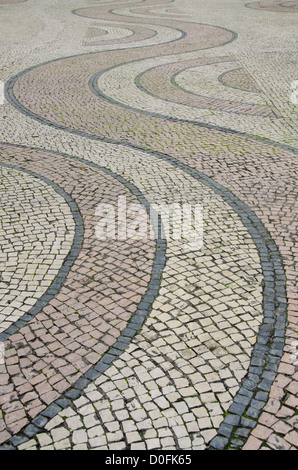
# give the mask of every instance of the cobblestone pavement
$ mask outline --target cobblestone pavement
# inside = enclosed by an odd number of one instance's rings
[[[297,450],[298,335],[297,320],[297,81],[297,2],[265,1],[249,3],[233,0],[155,0],[106,2],[87,0],[1,0],[0,77],[4,94],[0,96],[0,170],[1,174],[0,241],[0,449],[17,450],[175,450],[238,449]],[[178,212],[199,207],[201,239],[184,232],[185,219],[177,218],[180,236],[162,236],[166,221],[151,209],[162,204]]]

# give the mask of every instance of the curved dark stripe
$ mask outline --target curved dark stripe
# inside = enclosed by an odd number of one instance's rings
[[[203,95],[200,95],[194,92],[193,92],[186,90],[182,87],[176,82],[176,77],[182,72],[186,70],[188,70],[188,68],[185,68],[175,73],[171,78],[171,82],[178,88],[186,92],[200,97],[204,97]],[[218,81],[223,85],[230,87],[230,88],[241,89],[241,88],[234,87],[227,84],[222,81],[222,77],[226,75],[228,73],[232,71],[233,70],[229,70],[229,71],[224,72],[218,77]],[[245,103],[232,100],[231,104],[235,103],[238,104],[247,104],[253,106],[251,107],[258,106],[250,103]],[[230,102],[230,101],[223,99],[215,98],[216,100],[224,102]],[[250,115],[261,116],[258,114],[250,113],[246,113],[245,114]],[[223,112],[229,112],[231,111],[220,110],[222,109],[216,109]],[[233,112],[231,113],[238,114],[242,114],[244,113],[238,112]],[[274,116],[277,118],[281,118],[283,116]],[[196,67],[196,66],[189,68],[190,69]],[[240,70],[240,68],[238,69],[234,69],[236,70]],[[250,91],[248,90],[243,90],[246,91]],[[212,109],[214,108],[210,108],[208,109]],[[269,106],[268,109],[270,109]]]
[[[205,127],[211,129],[219,129],[217,126],[205,124],[198,121],[194,121],[190,119],[186,119],[178,118],[154,112],[144,110],[127,105],[116,100],[103,93],[98,86],[98,81],[101,76],[110,71],[120,66],[126,65],[144,60],[143,59],[139,59],[132,62],[122,63],[122,64],[110,67],[95,74],[89,81],[89,87],[94,94],[104,100],[112,104],[129,110],[138,113],[170,121],[177,122],[186,123],[201,127]],[[146,90],[139,81],[144,73],[155,68],[155,66],[138,75],[135,80],[136,86],[142,91],[155,98],[159,98],[167,102],[177,103],[177,102],[160,97]],[[225,112],[229,114],[236,114],[243,115],[244,112],[230,111],[222,109],[209,107],[192,106],[186,105],[191,108],[211,109],[222,112]],[[181,73],[179,72],[175,73],[171,79],[173,84],[185,92],[190,93],[202,98],[213,99],[191,92],[186,91],[172,80],[175,80],[175,76]],[[248,134],[240,133],[240,132],[229,129],[220,128],[220,130],[224,130],[242,135],[248,136]],[[246,112],[245,115],[259,116],[263,115]],[[219,101],[228,103],[230,101],[214,98]],[[275,115],[274,114],[274,118],[279,119],[283,117]],[[239,103],[240,104],[245,105],[246,103]],[[252,107],[255,105],[248,104]],[[268,110],[272,112],[268,106]],[[238,104],[234,101],[233,103]]]
[[[241,68],[234,69],[227,71],[226,71],[219,75],[217,79],[219,82],[221,84],[225,86],[233,89],[242,90],[249,93],[261,93],[261,90],[257,91],[254,91],[247,89],[231,85],[225,82],[223,78],[228,74],[235,71],[244,70],[244,68],[243,67],[239,67]]]
[[[16,333],[19,329],[23,327],[30,321],[57,295],[61,288],[82,247],[84,224],[79,208],[73,199],[59,186],[45,177],[37,174],[30,170],[9,164],[0,162],[0,166],[13,169],[25,173],[38,179],[44,182],[55,190],[55,192],[62,196],[69,207],[75,224],[75,232],[72,246],[68,254],[65,258],[61,267],[52,283],[32,308],[15,322],[8,328],[0,334],[0,342],[6,341],[11,335]]]
[[[23,114],[32,118],[43,124],[49,125],[61,130],[95,140],[99,140],[109,143],[119,143],[118,141],[110,138],[96,136],[85,132],[76,130],[50,121],[29,110],[29,109],[22,105],[14,95],[13,88],[16,82],[25,74],[43,66],[63,60],[96,54],[100,52],[95,51],[84,54],[80,54],[52,60],[30,67],[12,77],[6,82],[4,91],[6,99]],[[238,135],[249,136],[249,134],[242,133],[232,130],[194,121],[172,118],[155,113],[152,113],[141,110],[135,109],[125,105],[122,106],[142,114],[146,114],[154,117],[163,118],[177,122],[185,122],[207,128],[221,130],[232,133],[238,133]],[[227,45],[237,39],[238,35],[233,31],[223,27],[214,27],[216,26],[200,23],[194,23],[198,25],[209,26],[213,28],[218,28],[231,33],[231,38],[228,40],[216,46],[205,47],[203,50]],[[101,94],[97,87],[97,81],[102,72],[100,72],[92,77],[89,82],[89,86],[94,93],[110,102],[113,103],[113,101],[104,95],[101,96]],[[175,30],[180,32],[181,36],[178,38],[161,44],[170,44],[185,38],[187,34],[182,30],[175,28]],[[125,146],[126,144],[132,148],[143,150],[143,148],[127,143],[123,143]],[[133,50],[145,48],[149,46],[139,46],[136,48]],[[114,49],[107,51],[103,53],[114,52]],[[105,72],[114,68],[114,66],[106,69]],[[142,58],[132,62],[137,62],[143,60]],[[188,52],[194,52],[198,49],[187,51]],[[148,59],[153,59],[155,56],[145,58]],[[125,62],[120,65],[128,64],[131,62]],[[166,56],[169,54],[162,54],[162,56]]]
[[[201,172],[185,165],[172,157],[159,154],[160,158],[177,167],[211,189],[228,203],[239,216],[250,234],[258,250],[264,278],[263,299],[263,321],[259,329],[257,340],[252,352],[250,366],[230,407],[216,437],[210,442],[210,448],[221,449],[229,447],[238,447],[242,437],[246,434],[246,438],[257,423],[257,418],[268,399],[271,386],[276,376],[277,371],[283,352],[285,334],[287,322],[287,308],[286,277],[281,256],[277,246],[264,225],[249,207],[230,191]],[[136,334],[150,312],[154,298],[157,294],[162,273],[165,263],[165,253],[166,247],[162,240],[158,240],[156,257],[151,280],[146,294],[141,302],[137,311],[115,345],[104,356],[100,361],[81,378],[77,382],[62,398],[53,403],[34,420],[24,431],[24,440],[38,433],[50,418],[56,415],[63,408],[70,405],[70,399],[78,397],[84,388],[94,379],[100,376],[110,365],[122,353],[132,337]],[[131,184],[109,170],[103,169],[109,174],[115,177],[135,194],[148,211],[148,203],[138,190]],[[20,445],[19,437],[13,437],[10,442],[14,445]],[[96,164],[80,159],[79,160],[97,168]],[[148,154],[157,153],[144,150]],[[58,152],[51,152],[61,156]]]
[[[253,2],[247,3],[244,6],[248,8],[255,9],[259,11],[265,12],[284,13],[293,13],[298,6],[294,5],[284,5],[285,2],[280,1],[276,3],[264,0],[264,1]],[[263,7],[262,9],[262,5],[264,5]]]
[[[295,3],[295,0],[292,2],[288,2],[290,1],[284,2],[283,1],[280,5],[285,8],[291,8],[293,9],[298,8],[297,0]],[[294,3],[294,5],[289,5],[289,3]]]
[[[102,41],[95,37],[91,38],[86,38],[83,40],[89,44],[85,44],[90,46],[95,45],[97,46],[115,43],[122,45],[118,42],[124,40],[125,44],[130,42],[133,41],[133,37],[137,35],[136,31],[130,28],[124,26],[123,29],[130,31],[132,34],[128,36],[120,37],[122,38],[111,39],[107,38],[106,40],[102,40]],[[135,41],[144,41],[152,38],[157,36],[158,32],[152,28],[146,27],[148,28],[143,28],[153,32],[152,35],[141,39],[136,38]],[[97,29],[104,28],[104,26],[111,26],[109,25],[102,24],[100,28],[98,27],[92,26],[89,28]],[[108,31],[104,30],[105,34],[103,35],[108,35]]]
[[[41,123],[69,133],[93,140],[98,141],[115,144],[119,144],[138,150],[147,152],[157,156],[162,154],[149,149],[144,149],[143,147],[127,142],[117,141],[119,140],[98,136],[87,132],[81,131],[65,126],[56,123],[48,120],[34,113],[20,103],[14,94],[13,89],[16,82],[25,74],[37,68],[58,61],[78,57],[82,55],[87,55],[98,54],[98,52],[91,52],[91,53],[72,56],[61,59],[55,59],[29,68],[17,74],[7,81],[5,85],[5,97],[9,103],[13,105],[19,112]],[[176,122],[186,122],[196,126],[212,130],[219,131],[229,134],[235,135],[271,145],[271,146],[294,153],[296,156],[298,153],[298,149],[272,140],[268,138],[255,135],[229,128],[197,121],[187,121],[180,119],[166,117],[167,120],[172,120]],[[153,117],[160,117],[164,119],[165,117],[157,114],[141,110],[135,110],[139,113],[146,114]],[[89,82],[89,86],[93,87],[93,83],[96,78],[97,73]],[[129,110],[129,106],[123,105],[123,107],[127,107]],[[125,65],[126,63],[121,64]]]
[[[220,44],[201,48],[199,50],[207,50],[226,45],[238,38],[238,34],[232,30],[222,26],[216,26],[211,24],[205,23],[198,23],[187,21],[186,23],[191,25],[191,24],[199,26],[208,26],[219,29],[231,33],[232,37],[228,40]],[[141,23],[140,27],[144,26],[146,28],[150,26],[155,26],[154,21],[158,19],[162,20],[166,20],[178,23],[181,23],[181,19],[163,18],[164,17],[155,18],[139,17],[142,19],[149,20],[153,20],[153,23]],[[131,17],[116,13],[112,10],[109,10],[108,13],[123,17],[127,19],[121,23],[125,28],[125,24],[135,23],[138,18],[137,16],[131,16]],[[157,45],[168,44],[176,41],[181,39],[187,35],[184,31],[165,24],[161,27],[179,31],[184,35],[180,38],[157,44]],[[101,18],[96,17],[80,15],[77,11],[90,9],[94,7],[87,7],[71,11],[73,14],[78,16],[81,18],[86,18],[98,20]],[[194,52],[198,49],[185,51],[183,52]],[[135,49],[143,47],[149,47],[147,46],[141,46],[132,49]],[[118,21],[113,18],[114,21],[118,23]],[[172,3],[176,0],[171,0]],[[104,20],[107,21],[113,21],[111,20]],[[168,55],[167,53],[162,55]],[[77,55],[71,57],[77,57]],[[61,60],[60,58],[55,60]],[[123,7],[124,5],[120,6]],[[150,59],[150,57],[147,58]]]
[[[283,353],[284,341],[287,319],[286,277],[281,256],[277,246],[264,225],[249,207],[230,191],[201,172],[186,165],[173,157],[129,143],[101,137],[58,125],[42,118],[23,107],[16,99],[13,93],[13,85],[27,70],[12,78],[6,85],[5,91],[7,99],[22,113],[42,123],[70,133],[94,140],[121,145],[144,152],[148,155],[152,155],[185,172],[220,195],[236,212],[251,235],[258,250],[264,276],[263,305],[264,318],[258,334],[257,341],[254,347],[248,372],[242,381],[233,403],[229,409],[216,437],[211,441],[210,449],[233,448],[242,448],[241,438],[247,439],[248,435],[257,423],[257,419],[268,398],[271,386],[276,376],[278,366]],[[37,418],[26,429],[25,440],[36,434],[42,429],[49,418],[54,416],[63,408],[71,404],[70,399],[80,395],[81,391],[94,379],[107,369],[114,359],[120,355],[131,337],[123,334],[120,339],[112,349],[113,353],[107,354],[84,378],[80,379],[72,390],[60,400],[54,403]],[[272,145],[272,146],[298,154],[298,150],[268,139],[229,129],[202,123],[193,123],[201,127],[236,135]],[[159,246],[162,254],[155,269],[152,288],[156,290],[157,276],[161,274],[160,268],[165,264],[164,250]],[[145,300],[145,304],[140,304],[141,311],[136,318],[136,322],[132,319],[134,325],[139,325],[144,318],[144,308],[151,304]],[[20,442],[16,436],[11,441],[16,447]],[[138,331],[135,326],[128,333],[133,335]]]
[[[266,105],[257,105],[249,103],[235,101],[205,96],[185,89],[176,82],[176,78],[181,72],[200,66],[211,65],[213,64],[205,64],[201,65],[193,66],[183,68],[173,74],[170,81],[177,88],[181,90],[185,93],[199,97],[224,103],[228,103],[232,105],[237,104],[244,106],[250,106],[251,108]],[[161,99],[166,102],[184,105],[184,104],[155,94],[147,90],[141,83],[142,76],[160,66],[154,66],[140,73],[135,79],[136,86],[143,92],[155,98]],[[267,115],[243,111],[232,111],[210,106],[187,105],[184,106],[195,109],[204,109],[213,110],[230,114],[247,115],[262,117],[262,116],[267,117]],[[126,105],[111,98],[107,95],[101,93],[96,83],[96,87],[93,91],[103,99],[109,100],[113,104],[124,107]],[[191,120],[174,118],[166,115],[159,115],[150,112],[151,115],[155,115],[157,117],[162,117],[168,120],[187,122],[193,124],[197,122]],[[135,108],[130,109],[135,111],[149,114],[148,112]],[[110,70],[107,69],[100,72],[101,75]],[[274,118],[278,119],[283,117],[275,115]],[[272,111],[268,106],[268,111]],[[223,76],[228,72],[224,72]],[[230,88],[236,88],[235,86]],[[117,68],[118,66],[112,67]]]
[[[109,13],[116,16],[125,16],[130,17],[126,14],[124,15],[120,13],[116,13],[117,9],[127,8],[131,7],[136,9],[139,8],[145,8],[142,4],[147,2],[149,0],[140,0],[136,3],[134,3],[123,0],[123,5],[122,3],[118,3],[112,2],[111,9],[107,11]],[[79,8],[71,11],[71,13],[80,17],[87,18],[91,18],[93,17],[89,17],[81,15],[80,14],[76,12],[80,10],[85,10],[99,6],[99,7],[103,6],[101,4],[97,5],[96,4],[91,6]],[[175,2],[175,0],[168,0],[164,3],[163,4],[161,0],[161,3],[156,5],[147,5],[150,6],[155,7],[167,5]],[[132,18],[137,18],[134,16],[132,16]],[[95,18],[93,19],[97,19],[99,18]],[[23,0],[26,1],[28,0]]]
[[[170,43],[178,41],[186,36],[186,33],[182,30],[178,28],[176,28],[170,27],[166,25],[162,25],[163,28],[171,29],[171,30],[180,32],[181,33],[181,37],[168,41],[159,43],[153,46],[165,44],[170,44]],[[158,25],[152,24],[143,24],[143,22],[140,26],[136,25],[140,28],[149,29],[155,31],[155,33],[153,37],[157,35],[158,33],[157,31],[153,29],[153,27]],[[129,20],[124,22],[120,24],[122,25],[115,24],[115,26],[123,27],[123,29],[129,29],[128,24],[132,29],[131,23],[135,25],[132,20],[129,24]],[[81,18],[82,18],[98,20],[101,18],[83,16],[76,13],[76,10],[73,10],[71,13]],[[147,47],[149,46],[138,46],[133,48],[132,49]],[[61,58],[57,59],[55,59],[54,61],[50,61],[47,63],[54,62],[56,60],[61,60]],[[225,28],[220,28],[223,29],[232,33],[233,32]],[[68,58],[77,57],[78,55],[74,55],[76,56],[66,57],[66,59]],[[137,17],[133,16],[130,18],[134,19]],[[100,53],[98,52],[91,52],[91,54],[94,53]],[[110,9],[109,13],[113,13]],[[93,7],[88,7],[85,9],[91,8]],[[121,48],[120,48],[116,50],[121,50]],[[107,21],[112,21],[110,20],[104,20]],[[110,52],[108,51],[103,51],[106,52]],[[81,54],[79,55],[84,55],[85,54]],[[40,65],[44,65],[46,64],[42,64]],[[131,28],[130,30],[133,31]],[[116,20],[115,21],[117,24]]]
[[[43,429],[47,422],[64,408],[71,404],[70,400],[79,397],[83,391],[94,379],[98,377],[109,368],[113,361],[119,357],[131,342],[132,338],[136,335],[151,312],[153,303],[158,294],[161,280],[166,261],[166,253],[167,245],[166,241],[158,236],[162,231],[162,222],[160,216],[158,216],[158,226],[153,227],[156,234],[156,248],[154,261],[150,280],[147,290],[138,306],[137,310],[130,319],[127,326],[122,332],[117,341],[103,356],[100,361],[87,371],[82,377],[77,380],[75,384],[58,399],[52,403],[36,417],[32,421],[24,430],[14,436],[10,440],[11,446],[6,443],[0,446],[0,449],[13,449],[35,435]],[[102,171],[114,178],[128,189],[139,201],[145,208],[149,216],[150,214],[150,204],[141,192],[130,182],[108,169],[86,160],[58,152],[46,150],[46,152],[63,157],[74,159],[84,164]],[[0,340],[4,341],[29,321],[45,306],[58,291],[54,289],[52,284],[49,289],[54,291],[48,293],[52,297],[41,298],[39,307],[29,314],[23,316],[27,318],[22,318],[22,323],[16,326],[19,321],[0,336]],[[48,182],[47,178],[37,175],[29,170],[24,170],[9,164],[2,164],[4,166],[25,172]],[[64,265],[63,274],[57,287],[61,287],[75,259],[75,257],[72,262],[67,268],[67,273]],[[72,200],[63,190],[53,183],[50,182],[54,189],[60,190],[59,194],[65,196],[66,201],[71,203]],[[31,147],[0,142],[0,145],[5,145],[33,150]],[[79,229],[76,237],[82,239],[82,234]],[[36,151],[45,151],[45,149],[39,149],[35,148]],[[77,250],[76,255],[81,251],[76,247]]]
[[[18,0],[14,2],[10,2],[9,0],[8,1],[4,1],[0,2],[0,6],[3,5],[16,5],[18,4],[27,2],[29,0]]]

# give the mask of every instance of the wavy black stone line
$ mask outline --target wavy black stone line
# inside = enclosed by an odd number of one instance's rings
[[[249,207],[231,192],[201,172],[190,167],[173,157],[129,143],[101,137],[55,124],[33,113],[20,104],[13,94],[13,85],[25,72],[46,64],[41,64],[24,71],[9,80],[5,88],[6,99],[23,114],[36,120],[43,124],[92,140],[115,144],[138,150],[158,158],[179,169],[210,188],[222,197],[236,212],[251,235],[258,250],[264,276],[263,303],[264,318],[253,350],[249,369],[241,383],[239,390],[220,427],[217,435],[211,442],[208,449],[228,449],[232,448],[241,449],[250,433],[257,423],[258,416],[268,400],[270,388],[276,376],[278,366],[283,353],[285,332],[287,324],[287,309],[286,278],[280,253],[274,241],[263,224]],[[103,361],[87,375],[79,380],[75,387],[63,397],[52,404],[26,428],[27,437],[16,437],[11,440],[12,448],[40,432],[48,420],[71,403],[70,399],[79,396],[82,390],[89,384],[91,379],[97,377],[108,368],[115,358],[121,355],[123,344],[117,348],[112,348],[117,356],[107,356],[108,362]],[[266,143],[278,148],[298,154],[298,150],[283,144],[235,130],[202,123],[195,122],[192,124],[205,128],[212,129]],[[164,255],[160,258],[165,262]],[[125,346],[129,341],[124,340]],[[150,112],[146,114],[153,116]]]
[[[163,101],[182,105],[194,109],[204,109],[213,110],[224,113],[241,115],[256,116],[260,117],[261,115],[250,112],[233,111],[211,107],[213,106],[204,107],[196,105],[188,105],[164,98],[149,91],[141,84],[142,77],[148,72],[158,67],[154,66],[142,72],[135,78],[135,84],[138,89],[147,94],[155,98],[163,100]],[[89,85],[92,91],[103,99],[110,101],[112,103],[122,107],[127,106],[122,103],[117,101],[102,93],[98,87],[97,82],[99,77],[112,69],[108,69],[102,71],[94,76],[91,80]],[[176,77],[185,70],[188,70],[195,67],[186,67],[173,74],[171,78],[171,83],[177,88],[188,94],[194,95],[201,98],[211,98],[224,103],[229,103],[230,101],[226,99],[222,99],[211,97],[207,97],[185,89],[176,82]],[[162,117],[169,120],[179,121],[193,124],[198,121],[194,121],[178,118],[172,118],[165,115],[155,114],[156,117]],[[277,115],[275,110],[274,119],[281,119],[283,116]],[[130,108],[129,109],[139,112],[143,112],[140,108]],[[242,102],[231,100],[233,104],[243,104]],[[225,84],[224,82],[219,82],[223,85],[237,89],[237,87],[233,87]],[[205,64],[200,66],[204,68]],[[117,64],[114,68],[118,68]],[[225,72],[223,75],[229,72]],[[249,104],[251,103],[244,103]]]
[[[229,84],[224,81],[224,76],[228,74],[229,73],[243,70],[246,71],[244,68],[245,67],[240,67],[226,71],[219,75],[217,79],[220,84],[226,87],[230,88],[244,91],[248,93],[252,93],[259,94],[263,92],[261,90],[255,91],[250,90],[232,85]]]
[[[99,39],[93,38],[94,39],[86,38],[86,36],[83,42],[83,45],[90,46],[95,46],[100,47],[101,45]],[[94,25],[96,26],[90,26],[90,28],[99,29],[105,32],[104,33],[103,37],[104,36],[108,35],[108,31],[103,29],[105,26],[104,24],[100,26]],[[122,28],[129,31],[133,33],[129,36],[126,36],[122,39],[133,38],[136,34],[135,30],[132,29],[127,27]],[[159,33],[155,30],[151,28],[147,27],[148,30],[153,31],[153,35],[149,37],[141,40],[144,41],[150,39],[157,36],[158,34]],[[111,41],[115,41],[115,39],[111,39],[109,40],[108,37],[106,41]],[[104,41],[104,37],[102,40]]]
[[[294,5],[283,5],[288,2],[280,2],[274,3],[272,0],[272,4],[267,7],[258,9],[257,10],[262,12],[285,13],[291,13],[296,11],[294,10],[298,7]],[[268,2],[265,1],[258,1],[254,2],[251,2],[244,5],[246,8],[255,9],[252,5],[259,4],[263,4]],[[280,7],[285,8],[284,12],[279,10],[274,9]],[[285,9],[289,7],[289,10]]]
[[[253,349],[249,368],[216,436],[211,442],[208,449],[242,448],[252,429],[256,426],[258,417],[268,400],[270,388],[276,376],[277,370],[284,349],[284,338],[287,322],[286,278],[280,253],[270,235],[260,220],[247,206],[228,190],[205,175],[184,165],[170,157],[158,155],[164,160],[181,168],[196,179],[210,188],[222,197],[235,211],[239,216],[252,237],[259,253],[264,278],[263,299],[263,322],[259,329],[256,343]],[[140,304],[136,313],[116,343],[93,368],[77,381],[75,385],[59,399],[54,402],[26,427],[22,435],[16,435],[10,440],[12,449],[39,433],[47,422],[64,408],[71,404],[71,399],[77,398],[89,383],[106,371],[115,359],[120,356],[132,338],[138,332],[149,313],[154,299],[158,292],[162,273],[165,263],[165,253],[166,247],[163,240],[158,240],[156,257],[151,280],[148,290]],[[128,187],[135,194],[148,210],[148,203],[135,187],[109,170],[103,169]],[[98,168],[97,164],[78,159],[87,164]],[[57,152],[51,152],[57,155],[66,156]],[[2,448],[11,448],[6,443]]]
[[[48,120],[32,112],[21,104],[14,95],[13,88],[18,79],[27,73],[35,69],[56,61],[61,60],[78,57],[82,55],[98,54],[98,52],[90,52],[87,54],[81,54],[53,60],[42,63],[24,70],[11,78],[5,85],[5,97],[9,103],[13,105],[20,113],[37,121],[42,124],[82,137],[97,141],[101,141],[106,143],[119,144],[141,151],[145,151],[154,155],[162,155],[161,153],[127,142],[118,141],[115,139],[99,136],[67,127]],[[186,122],[195,126],[239,136],[267,144],[280,149],[292,152],[293,154],[298,155],[298,149],[282,143],[274,141],[268,138],[229,128],[206,123],[202,122],[173,118],[144,110],[135,109],[120,103],[115,103],[122,106],[142,114],[146,114],[152,117],[156,117],[166,119],[170,121],[181,122]],[[96,94],[107,101],[112,102],[112,100],[101,93],[97,86],[96,82],[99,76],[100,72],[92,77],[89,82],[90,89]],[[169,156],[165,154],[166,158]]]
[[[35,305],[5,330],[0,333],[0,343],[6,341],[13,334],[17,333],[18,330],[23,327],[43,309],[50,301],[54,297],[58,294],[66,278],[82,247],[83,231],[83,220],[78,207],[74,200],[59,186],[42,175],[37,174],[30,170],[11,164],[0,162],[0,166],[13,169],[27,174],[44,182],[53,188],[55,192],[62,196],[69,207],[75,224],[74,238],[73,240],[71,249],[65,258],[61,267],[52,283],[44,293],[37,301]]]
[[[8,2],[0,3],[0,7],[3,6],[7,5],[8,6],[17,6],[19,4],[27,2],[29,0],[19,0],[19,1],[14,3],[10,3],[8,0]]]
[[[167,245],[166,241],[158,236],[162,231],[162,222],[159,216],[157,226],[153,225],[156,235],[156,245],[155,256],[150,280],[147,290],[138,306],[137,311],[133,314],[126,327],[122,332],[117,341],[103,356],[97,364],[91,368],[67,391],[45,409],[22,430],[9,440],[10,444],[5,443],[0,446],[0,450],[15,450],[17,446],[31,438],[41,431],[49,420],[70,404],[72,399],[78,398],[87,386],[109,368],[113,361],[121,355],[141,328],[151,311],[153,303],[158,294],[162,276],[166,261],[166,253]],[[61,188],[44,177],[25,169],[8,164],[0,163],[3,166],[25,172],[40,179],[53,187],[62,196],[70,206],[76,225],[75,237],[72,248],[57,276],[57,283],[56,279],[47,291],[39,300],[33,308],[13,325],[0,335],[0,341],[5,341],[34,317],[59,291],[66,277],[82,246],[83,230],[83,222],[75,202]],[[108,169],[89,161],[58,152],[46,150],[47,153],[74,159],[104,172],[124,185],[139,201],[145,208],[150,215],[150,204],[140,191],[131,183]],[[45,151],[45,149],[40,149],[0,142],[0,145],[5,145],[39,151]]]
[[[140,8],[145,8],[142,4],[146,2],[146,0],[139,0],[135,2],[131,2],[127,0],[123,6],[123,3],[116,0],[112,0],[111,3],[111,9],[107,11],[111,14],[113,14],[116,16],[124,16],[120,13],[115,13],[114,9],[118,10],[124,7],[129,3],[131,7],[135,9]],[[156,7],[160,7],[171,4],[171,3],[175,3],[176,0],[169,0],[163,4],[162,0],[161,1],[161,3],[157,5],[151,5],[152,8]],[[94,1],[94,5],[84,8],[90,8],[98,6],[102,6],[101,3],[107,4],[111,2],[107,1],[103,0],[98,0],[98,4],[97,5]],[[76,13],[77,9],[75,9],[70,12],[73,14],[82,17]],[[144,18],[144,16],[139,16],[142,18]],[[136,16],[132,16],[133,19]],[[131,13],[130,10],[128,14]],[[29,1],[27,0],[22,0],[25,1]],[[145,16],[146,19],[148,17],[146,16]],[[149,7],[150,5],[146,5]]]
[[[163,44],[169,44],[180,40],[186,37],[186,32],[178,28],[168,27],[167,25],[167,28],[180,33],[181,35],[180,37],[163,42],[158,43],[158,45]],[[153,31],[154,31],[154,35],[150,38],[146,38],[146,39],[150,39],[153,37],[155,37],[159,34],[158,31],[153,29],[154,23],[153,25],[149,23],[150,24],[147,24],[143,25],[145,29],[149,29]],[[123,25],[123,29],[127,29],[131,31],[133,31],[133,36],[136,34],[134,30],[129,28],[128,26],[132,27],[130,22],[128,21],[121,23],[122,27]],[[76,9],[71,12],[72,13],[80,18],[85,18],[90,19],[99,20],[98,18],[94,17],[84,17],[76,13]],[[133,49],[138,48],[149,47],[145,45],[141,45],[143,46],[137,46],[131,48]],[[95,52],[89,52],[86,54],[91,54],[98,53],[98,51],[93,51]],[[117,23],[120,22],[115,20],[116,24],[114,25],[120,27]],[[117,50],[121,50],[122,48],[118,48],[120,49],[112,49],[111,51]],[[107,12],[113,14],[115,14],[111,10]],[[128,49],[127,48],[126,44],[123,48],[124,49]],[[113,20],[109,20],[110,24]],[[55,59],[57,60],[61,60],[60,57],[59,59]],[[106,24],[101,25],[104,27],[105,25]],[[220,29],[224,29],[226,28],[222,28]],[[215,47],[217,46],[213,46],[211,47]],[[104,52],[108,52],[110,51],[106,51]],[[134,18],[136,17],[131,17]],[[141,27],[143,26],[138,26]],[[119,41],[121,40],[120,38]]]

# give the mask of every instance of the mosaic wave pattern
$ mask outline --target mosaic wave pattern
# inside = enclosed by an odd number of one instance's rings
[[[67,21],[85,22],[79,54],[41,61],[9,77],[4,88],[9,111],[24,127],[34,125],[37,138],[46,130],[53,138],[54,150],[28,145],[27,141],[0,143],[1,200],[0,357],[0,444],[2,449],[191,450],[222,449],[297,449],[297,365],[290,354],[297,339],[297,289],[295,272],[297,152],[294,148],[272,141],[270,131],[286,124],[279,106],[268,100],[262,88],[237,57],[225,52],[224,47],[237,42],[237,30],[196,22],[174,1],[146,0],[142,2],[89,2],[91,6],[68,8]],[[147,227],[153,227],[151,205],[173,203],[180,207],[199,204],[203,209],[204,240],[202,246],[189,246],[182,240],[151,237],[99,240],[96,230],[99,222],[98,207],[103,204],[121,211],[127,209],[118,204],[124,197],[127,205],[143,211]],[[64,153],[57,144],[62,139],[86,144],[86,153]],[[257,126],[268,128],[268,139],[257,136]]]
[[[250,8],[257,9],[264,11],[270,11],[284,13],[296,13],[297,11],[298,5],[297,1],[291,1],[285,2],[281,0],[268,0],[270,1],[265,1],[248,3],[246,6]]]
[[[3,4],[11,4],[22,3],[28,0],[0,0],[0,5]]]

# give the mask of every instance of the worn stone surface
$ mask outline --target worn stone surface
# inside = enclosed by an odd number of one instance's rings
[[[0,236],[1,253],[0,304],[0,444],[3,449],[55,449],[164,450],[245,449],[297,450],[297,367],[298,363],[296,259],[297,228],[297,109],[295,84],[297,68],[295,2],[221,2],[149,0],[141,2],[61,2],[32,0],[28,2],[1,1],[0,80],[5,83],[5,98],[0,100],[0,159],[1,181]],[[158,238],[152,228],[154,221],[150,208],[155,204],[174,204],[177,212],[186,205],[202,207],[203,243],[180,237]],[[139,238],[132,230],[119,239],[110,227],[109,238],[100,239],[98,229],[103,205],[120,221],[129,206],[140,212],[147,229]],[[126,221],[131,228],[133,212]]]

